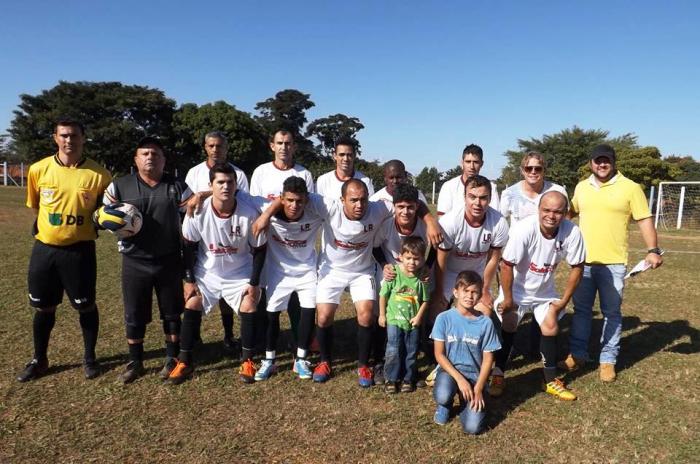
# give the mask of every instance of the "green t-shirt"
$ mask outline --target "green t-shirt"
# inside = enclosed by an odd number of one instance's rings
[[[405,330],[413,330],[410,320],[417,314],[420,307],[423,302],[428,301],[428,284],[422,281],[417,277],[410,277],[401,272],[400,267],[395,265],[396,278],[392,281],[384,281],[379,294],[387,299],[387,305],[386,314],[387,324],[393,325]]]

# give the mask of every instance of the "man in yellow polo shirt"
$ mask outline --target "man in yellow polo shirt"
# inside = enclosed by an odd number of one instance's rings
[[[34,232],[36,240],[33,247],[29,264],[28,281],[30,305],[35,309],[33,324],[34,356],[17,378],[21,382],[32,380],[46,373],[48,366],[47,352],[50,335],[55,323],[56,306],[61,303],[64,289],[68,296],[71,304],[78,312],[83,336],[85,353],[83,366],[85,377],[91,379],[100,374],[95,352],[99,323],[98,312],[95,303],[96,268],[95,241],[97,235],[91,217],[95,209],[100,205],[102,195],[111,180],[110,173],[95,162],[82,156],[85,139],[84,126],[77,121],[65,119],[58,122],[55,129],[54,140],[58,147],[58,153],[32,164],[29,170],[27,184],[27,206],[35,210],[37,215]]]
[[[628,251],[628,227],[630,218],[636,220],[648,251],[645,259],[654,269],[662,264],[661,250],[657,246],[657,236],[645,196],[640,186],[616,170],[616,157],[614,149],[610,145],[602,144],[595,147],[590,156],[591,176],[577,184],[571,203],[570,217],[580,216],[579,222],[586,247],[586,257],[583,277],[574,294],[574,313],[570,334],[570,355],[559,366],[574,371],[589,359],[588,348],[592,319],[592,309],[597,292],[604,323],[601,337],[600,376],[602,381],[611,382],[616,378],[615,366],[619,351],[622,326],[621,306]]]

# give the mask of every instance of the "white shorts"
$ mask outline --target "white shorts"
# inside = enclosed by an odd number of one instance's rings
[[[542,302],[535,303],[528,305],[517,305],[516,307],[518,318],[518,325],[524,316],[529,313],[532,312],[537,323],[541,325],[545,318],[551,302],[556,301],[556,297]],[[503,300],[503,295],[500,293],[494,303],[494,309],[498,308],[498,306]],[[557,320],[560,320],[566,313],[566,309],[559,312]],[[501,322],[502,320],[502,316],[496,309],[495,312]]]
[[[301,277],[295,277],[285,276],[281,274],[268,273],[267,278],[267,312],[280,312],[287,309],[290,298],[292,293],[296,292],[298,296],[301,308],[315,308],[316,304],[317,278],[315,271],[312,271]]]
[[[368,300],[375,301],[377,292],[375,278],[375,270],[373,265],[364,272],[353,272],[331,269],[324,269],[319,271],[316,299],[317,303],[324,303],[339,304],[341,295],[345,288],[349,287],[350,294],[353,302]]]
[[[208,314],[214,306],[218,304],[219,299],[223,298],[230,307],[238,314],[240,310],[241,302],[244,294],[250,285],[249,278],[233,279],[223,279],[211,271],[203,274],[195,276],[202,299],[203,309],[204,314]]]

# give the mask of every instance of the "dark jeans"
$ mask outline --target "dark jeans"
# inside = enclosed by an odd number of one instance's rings
[[[397,382],[403,379],[403,382],[414,383],[416,375],[416,361],[420,332],[417,327],[409,331],[405,330],[393,325],[387,324],[387,342],[385,354],[384,371],[385,378],[387,382]]]

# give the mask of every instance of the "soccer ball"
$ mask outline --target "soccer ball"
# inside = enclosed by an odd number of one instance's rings
[[[103,206],[96,211],[95,216],[95,223],[100,227],[108,230],[116,235],[120,240],[132,237],[140,232],[143,222],[143,217],[139,210],[133,205],[126,203],[117,203],[107,206]]]

